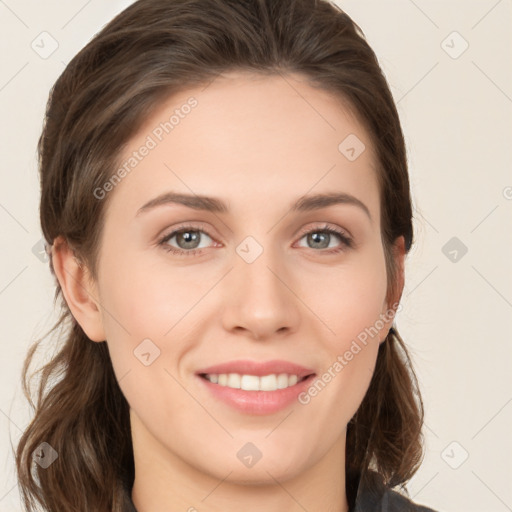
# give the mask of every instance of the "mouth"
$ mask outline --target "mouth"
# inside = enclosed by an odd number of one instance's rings
[[[315,374],[309,374],[300,378],[297,374],[289,374],[285,373],[275,374],[271,374],[260,376],[247,374],[229,373],[223,373],[219,374],[211,373],[203,373],[198,375],[211,383],[216,385],[233,389],[239,389],[247,391],[274,391],[291,387],[305,380]]]
[[[316,376],[314,370],[286,361],[270,361],[266,362],[244,361],[234,361],[202,369],[195,374],[206,388],[212,397],[245,414],[261,415],[274,413],[292,405],[297,399],[298,395],[308,387]]]

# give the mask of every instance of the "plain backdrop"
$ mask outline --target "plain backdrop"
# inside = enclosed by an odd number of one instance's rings
[[[512,0],[349,0],[337,2],[361,27],[379,59],[397,103],[406,138],[415,211],[416,243],[407,260],[406,285],[396,325],[411,349],[426,406],[425,460],[408,487],[413,500],[447,512],[504,512],[512,509],[512,436],[512,341],[512,149]],[[0,258],[0,304],[2,332],[0,366],[0,512],[21,511],[11,448],[30,419],[20,385],[22,363],[30,343],[49,329],[55,319],[53,308],[54,284],[47,265],[37,254],[41,236],[38,214],[39,194],[36,149],[49,90],[70,59],[116,14],[132,2],[126,1],[75,0],[57,1],[0,0],[0,73],[1,143],[0,232],[2,243]]]

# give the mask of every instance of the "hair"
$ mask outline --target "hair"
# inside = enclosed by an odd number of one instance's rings
[[[138,0],[114,18],[71,60],[50,91],[38,151],[41,192],[40,220],[47,247],[63,239],[96,278],[98,249],[110,195],[99,201],[93,192],[114,174],[122,150],[153,111],[173,94],[211,81],[224,71],[243,70],[269,75],[300,73],[312,85],[332,94],[356,113],[370,136],[376,157],[381,209],[381,233],[386,265],[389,298],[395,296],[397,271],[392,245],[403,235],[407,254],[413,242],[412,212],[405,144],[397,110],[382,70],[360,27],[335,4],[324,0]],[[92,342],[72,316],[56,278],[54,305],[60,296],[60,318],[50,332],[57,331],[62,342],[52,359],[34,373],[40,373],[35,404],[32,399],[30,365],[41,339],[30,347],[22,371],[23,389],[34,413],[16,448],[16,466],[24,507],[30,512],[40,505],[47,511],[121,511],[124,491],[133,484],[134,466],[128,404],[116,380],[106,342]],[[417,470],[423,457],[423,403],[408,351],[395,326],[391,328],[384,343],[380,344],[374,374],[361,405],[347,426],[345,472],[361,475],[362,481],[370,481],[369,473],[378,472],[389,487],[403,486]],[[32,455],[42,442],[48,442],[60,455],[46,470],[35,464]],[[50,255],[50,271],[56,276]]]

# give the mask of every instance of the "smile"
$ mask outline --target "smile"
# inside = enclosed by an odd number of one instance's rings
[[[307,377],[300,377],[295,374],[288,374],[284,373],[259,376],[245,374],[229,373],[213,374],[206,374],[200,375],[210,382],[217,385],[234,389],[240,389],[248,391],[274,391],[280,389],[285,389],[295,385]]]

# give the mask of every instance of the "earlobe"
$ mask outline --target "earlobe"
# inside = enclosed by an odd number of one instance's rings
[[[82,328],[90,340],[97,342],[105,341],[105,336],[99,302],[98,302],[96,286],[92,281],[87,268],[75,255],[72,249],[63,237],[57,237],[54,242],[51,249],[53,267],[57,278],[61,287],[64,298],[73,316]]]

